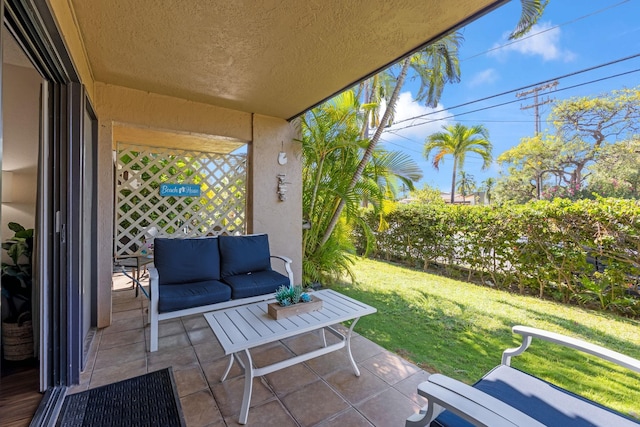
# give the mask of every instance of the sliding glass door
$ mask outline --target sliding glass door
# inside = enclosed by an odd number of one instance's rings
[[[41,113],[37,195],[35,271],[38,285],[33,299],[37,309],[41,389],[62,388],[79,382],[80,371],[83,365],[84,343],[95,323],[95,287],[96,243],[95,235],[96,213],[95,206],[96,120],[52,16],[46,0],[7,0],[1,3],[4,7],[4,23],[44,81],[41,94]]]

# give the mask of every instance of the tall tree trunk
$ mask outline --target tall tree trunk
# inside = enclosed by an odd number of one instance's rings
[[[325,155],[323,154],[317,168],[316,175],[311,202],[309,210],[309,216],[308,220],[311,222],[315,221],[314,213],[317,194],[319,188],[324,166],[325,159]],[[310,232],[305,232],[307,233],[303,233],[303,250],[306,252],[307,243]]]
[[[454,204],[455,194],[456,175],[457,163],[457,159],[454,154],[453,172],[452,177],[451,197],[450,202],[451,200],[451,204]]]
[[[399,94],[407,75],[410,63],[410,58],[406,58],[403,62],[400,74],[393,92],[388,102],[384,113],[379,125],[370,142],[351,180],[347,189],[347,193],[352,191],[361,177],[363,172],[373,153],[379,141],[385,126],[399,98]],[[329,224],[318,246],[322,246],[327,242],[335,228],[346,203],[345,199],[341,198],[336,208]]]

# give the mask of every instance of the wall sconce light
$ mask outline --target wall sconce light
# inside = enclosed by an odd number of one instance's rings
[[[13,172],[9,171],[2,171],[2,177],[1,200],[2,203],[9,203],[13,202]]]
[[[281,143],[281,150],[278,155],[278,163],[281,165],[285,165],[287,162],[287,155],[284,149],[283,140]]]

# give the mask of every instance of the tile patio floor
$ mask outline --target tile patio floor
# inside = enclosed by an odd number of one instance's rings
[[[427,402],[416,394],[417,384],[426,380],[428,373],[357,334],[352,339],[352,350],[361,373],[360,377],[354,376],[345,349],[325,355],[254,380],[253,392],[247,426],[348,426],[404,426],[404,420]],[[146,324],[146,301],[143,296],[135,297],[133,290],[117,290],[113,291],[113,324],[97,332],[89,354],[86,368],[81,375],[81,384],[72,388],[71,392],[77,392],[172,366],[186,422],[189,427],[210,426],[236,426],[243,392],[244,378],[236,363],[224,384],[219,381],[228,360],[202,314],[161,322],[159,330],[159,351],[152,353],[147,352],[149,328]],[[258,367],[275,362],[318,346],[319,335],[310,333],[257,348],[251,353]],[[121,285],[123,277],[114,277],[114,287]],[[329,333],[326,339],[335,338]]]

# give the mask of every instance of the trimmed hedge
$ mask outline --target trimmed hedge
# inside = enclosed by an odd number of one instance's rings
[[[564,199],[532,202],[524,205],[485,206],[435,205],[416,204],[402,205],[384,218],[385,229],[375,232],[376,241],[367,251],[364,233],[358,227],[354,231],[356,247],[360,253],[387,260],[399,261],[416,268],[441,268],[445,274],[493,286],[555,299],[563,302],[610,310],[629,315],[640,315],[640,300],[637,293],[638,287],[640,243],[640,206],[636,200],[602,199],[571,201]],[[380,217],[371,212],[366,215],[366,220],[374,230],[379,227]]]

